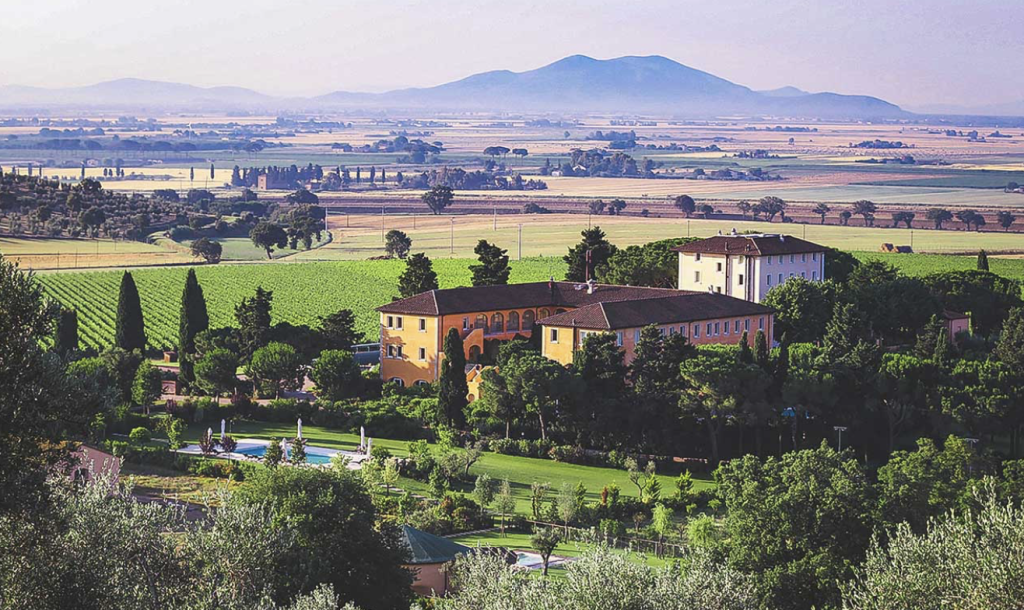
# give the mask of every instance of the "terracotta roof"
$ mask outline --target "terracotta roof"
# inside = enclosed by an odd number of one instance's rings
[[[716,293],[691,292],[646,299],[597,303],[538,320],[537,324],[547,326],[576,327],[585,329],[610,330],[641,327],[652,324],[667,324],[734,317],[771,314],[772,310],[763,305]]]
[[[826,247],[796,237],[774,234],[759,234],[757,235],[720,235],[701,240],[688,243],[673,249],[678,252],[693,253],[724,254],[745,254],[753,256],[760,256],[786,254],[791,254],[827,251]]]
[[[596,284],[593,293],[588,293],[586,283],[553,281],[478,287],[467,287],[433,290],[387,304],[377,308],[379,312],[412,315],[438,315],[498,310],[545,307],[579,307],[601,302],[643,299],[675,294],[685,294],[685,291],[669,289]]]

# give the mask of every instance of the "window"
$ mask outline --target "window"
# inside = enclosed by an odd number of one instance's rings
[[[720,322],[715,322],[714,325],[714,335],[717,336],[720,334]]]
[[[531,330],[534,324],[535,318],[535,314],[532,310],[528,310],[522,313],[522,331]]]
[[[806,257],[806,253],[802,253],[804,254],[801,254],[801,262],[806,262],[807,258]]]
[[[722,292],[722,288],[721,286],[717,286],[716,289],[717,293],[721,294]]]
[[[723,268],[723,264],[720,262],[716,264],[716,271],[718,272],[722,272]]]
[[[467,317],[463,317],[462,322],[462,326],[463,330],[468,330],[469,328],[469,318]]]
[[[791,277],[790,278],[794,276],[794,272],[789,272],[789,276],[787,277]]]
[[[519,331],[519,314],[513,310],[513,312],[509,312],[508,317],[506,329],[509,331]]]
[[[387,321],[386,325],[388,329],[394,328],[394,317],[392,316],[387,316]]]
[[[543,308],[539,310],[539,318],[542,319],[547,317],[551,315],[550,310],[546,308]]]
[[[425,380],[418,380],[414,382],[415,387],[416,386],[425,386],[429,385],[429,382]]]
[[[641,330],[638,329],[634,331],[634,343],[638,343],[640,342],[641,334]]]
[[[778,276],[778,283],[781,284],[784,282],[784,275],[783,273],[779,273]]]
[[[730,333],[730,324],[727,320],[724,324],[724,326],[723,330],[725,335],[729,335]]]
[[[789,254],[789,261],[790,263],[794,263],[795,261],[795,255],[791,254],[790,256]]]
[[[501,312],[497,312],[492,315],[491,319],[490,332],[494,334],[504,333],[504,316]]]
[[[395,318],[396,328],[400,330],[403,329],[403,317],[399,316]]]
[[[817,253],[812,253],[812,261],[817,261]]]
[[[734,324],[734,332],[738,334],[738,333],[742,332],[740,330],[741,326],[741,322],[740,320],[736,320]]]
[[[616,345],[620,347],[623,346],[624,340],[624,334],[622,331],[618,331],[617,333],[616,331]]]
[[[482,314],[478,314],[475,318],[474,323],[474,328],[483,330],[486,333],[488,326],[488,320],[486,315]]]
[[[759,330],[764,330],[764,318],[763,316],[759,318],[759,325],[758,323]]]
[[[660,336],[664,337],[666,334],[666,329],[662,327],[659,327],[658,330]]]
[[[396,348],[396,357],[399,359],[403,358],[403,346],[399,344]]]
[[[693,338],[695,339],[699,339],[700,337],[700,325],[698,324],[694,324],[693,327]]]
[[[768,256],[766,260],[767,260],[767,264],[770,265],[772,264],[772,257]]]
[[[420,361],[425,361],[426,359],[426,349],[422,347],[420,347],[418,351],[418,357]]]
[[[744,330],[749,332],[750,328],[750,320],[749,318],[744,320]]]
[[[806,272],[801,272],[801,278],[807,279],[806,278]]]
[[[400,387],[404,387],[405,385],[404,381],[402,378],[398,377],[394,377],[390,379],[389,378],[389,382],[395,383],[396,385]]]
[[[708,337],[712,336],[712,323],[707,323],[706,325],[706,329],[705,336]]]
[[[701,253],[696,253],[695,256],[695,261],[700,262],[701,260]]]
[[[419,331],[421,332],[425,332],[426,330],[426,326],[427,326],[425,318],[420,318],[419,321]]]
[[[585,342],[587,338],[591,333],[587,331],[580,331],[578,335],[579,345],[582,346]]]
[[[550,330],[550,342],[553,343],[558,343],[558,329],[554,328],[553,328],[551,329]]]
[[[694,276],[694,281],[698,283],[702,280],[701,279],[700,271],[695,271]]]
[[[778,262],[779,264],[783,264],[784,262],[784,257],[781,255],[779,255],[778,258]]]
[[[772,281],[772,277],[769,273],[766,277],[766,284],[767,286],[771,286]]]
[[[817,280],[817,273],[816,271],[812,271],[812,280],[815,281]]]
[[[744,276],[743,274],[739,274],[738,277],[738,284],[740,285],[744,285]]]
[[[395,346],[391,344],[387,345],[387,350],[386,354],[388,358],[394,358],[395,356]]]
[[[679,330],[680,334],[684,337],[686,337],[687,333],[687,327],[684,323],[684,325],[680,325]]]

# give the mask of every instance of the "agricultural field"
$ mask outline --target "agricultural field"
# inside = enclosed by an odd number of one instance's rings
[[[194,260],[184,249],[169,244],[159,245],[127,240],[13,237],[0,237],[0,254],[27,269],[45,269],[68,270],[102,267],[121,267],[188,263]]]
[[[371,342],[376,340],[379,321],[374,309],[398,296],[398,278],[405,266],[403,260],[349,261],[292,264],[244,264],[195,267],[198,279],[204,289],[212,327],[234,325],[233,310],[243,297],[251,296],[258,285],[274,293],[273,321],[316,325],[319,318],[346,307],[356,313],[358,328]],[[112,344],[121,271],[93,271],[78,273],[48,273],[37,276],[47,295],[79,311],[79,331],[83,346],[102,347]],[[132,272],[139,290],[150,345],[157,348],[170,347],[177,343],[180,298],[187,270],[175,268],[137,270]],[[511,282],[544,281],[550,276],[563,277],[562,261],[531,259],[513,262]],[[436,260],[433,264],[442,287],[468,285],[470,281],[469,260]]]
[[[706,237],[733,230],[778,233],[792,235],[835,248],[854,251],[877,251],[884,242],[912,246],[918,252],[941,253],[968,253],[983,249],[990,251],[1024,251],[1024,237],[1014,233],[916,229],[912,231],[892,228],[742,221],[624,216],[588,216],[584,214],[499,214],[495,217],[487,214],[443,216],[395,214],[384,216],[383,230],[398,229],[406,232],[413,241],[413,252],[423,251],[433,258],[474,258],[473,249],[479,239],[485,239],[508,250],[514,260],[520,252],[519,226],[522,225],[522,257],[562,256],[570,246],[579,241],[581,231],[590,226],[599,226],[607,233],[609,241],[621,247],[674,237]],[[295,254],[290,260],[340,260],[363,259],[384,254],[381,215],[332,215],[328,219],[328,227],[335,239],[323,248]],[[851,225],[861,222],[859,218],[853,218]]]

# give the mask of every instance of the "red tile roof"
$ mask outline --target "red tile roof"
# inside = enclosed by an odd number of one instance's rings
[[[537,324],[547,326],[577,327],[587,329],[610,330],[695,321],[771,314],[772,310],[766,306],[717,293],[689,292],[678,291],[678,294],[634,300],[595,303],[538,320]]]
[[[701,240],[688,243],[673,249],[678,252],[693,253],[722,254],[744,254],[752,256],[762,256],[827,251],[826,247],[796,237],[781,235],[758,234],[760,235],[720,235]]]
[[[467,287],[433,290],[387,304],[377,308],[379,312],[412,315],[439,315],[498,310],[547,307],[580,307],[602,302],[635,300],[688,293],[684,291],[670,289],[596,284],[592,294],[585,283],[553,281],[478,287]]]

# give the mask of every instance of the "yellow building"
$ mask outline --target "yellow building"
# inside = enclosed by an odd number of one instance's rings
[[[565,365],[572,363],[574,352],[581,347],[588,335],[596,333],[613,333],[619,346],[624,350],[626,364],[631,363],[642,328],[651,325],[657,326],[665,335],[682,334],[691,344],[726,343],[738,343],[744,331],[752,337],[758,330],[763,330],[770,346],[773,336],[773,311],[765,306],[717,293],[673,291],[675,294],[633,300],[600,302],[548,317],[537,322],[542,327],[541,354]]]
[[[497,286],[456,288],[430,291],[392,302],[377,309],[380,315],[381,373],[384,380],[407,385],[435,382],[439,376],[444,340],[449,330],[455,328],[463,339],[466,358],[470,366],[488,360],[488,354],[493,354],[498,343],[518,336],[531,337],[537,320],[598,303],[609,301],[634,301],[681,294],[679,290],[551,281]]]

